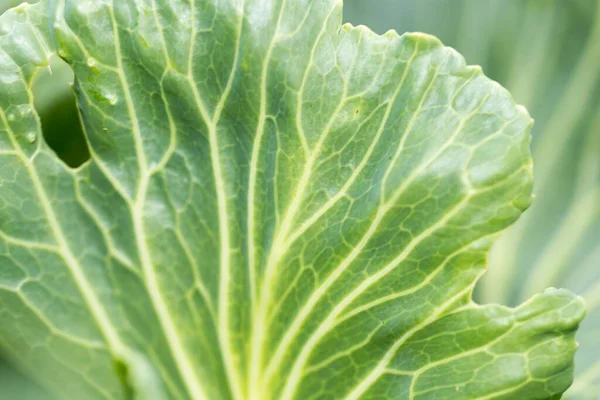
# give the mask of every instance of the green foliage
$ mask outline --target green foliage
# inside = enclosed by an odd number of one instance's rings
[[[589,314],[577,336],[582,348],[577,352],[575,385],[567,394],[568,399],[597,399],[600,394],[600,348],[597,343],[600,326],[600,158],[600,52],[600,8],[595,0],[564,1],[556,0],[459,0],[451,2],[421,1],[380,1],[377,7],[368,7],[368,3],[360,0],[348,0],[346,6],[346,18],[357,23],[367,23],[381,31],[394,27],[403,30],[421,30],[434,33],[466,55],[467,61],[481,64],[492,77],[508,87],[518,101],[526,105],[536,120],[533,132],[533,154],[536,180],[535,189],[536,198],[532,207],[517,224],[506,232],[492,251],[489,270],[476,292],[481,301],[515,305],[547,286],[566,287],[583,296],[588,304]]]
[[[460,55],[429,35],[387,33],[380,37],[364,27],[341,26],[341,1],[142,1],[62,0],[19,6],[0,17],[0,346],[16,364],[60,399],[301,399],[556,398],[571,384],[576,330],[585,312],[582,300],[565,290],[549,289],[514,308],[475,304],[471,298],[474,285],[484,272],[487,254],[494,240],[529,206],[532,182],[529,137],[531,118],[502,87],[486,78],[478,67],[468,67]],[[75,169],[64,164],[43,139],[34,101],[35,78],[57,53],[73,67],[78,106],[91,159]]]

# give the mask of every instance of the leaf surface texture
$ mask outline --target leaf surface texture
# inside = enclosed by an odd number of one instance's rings
[[[390,32],[380,37],[364,27],[341,26],[342,4],[338,1],[178,1],[60,1],[18,6],[0,19],[0,346],[62,399],[121,399],[126,397],[184,399],[312,399],[547,398],[562,393],[571,382],[575,330],[584,313],[583,301],[566,291],[550,289],[513,309],[495,305],[477,306],[471,299],[474,283],[484,273],[487,253],[495,238],[530,205],[531,161],[528,147],[531,118],[502,88],[432,36]],[[44,143],[31,92],[32,78],[56,52],[73,67],[78,105],[92,158],[77,170],[65,166]]]

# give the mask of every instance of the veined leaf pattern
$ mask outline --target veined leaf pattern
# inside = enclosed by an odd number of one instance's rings
[[[552,397],[564,391],[571,382],[575,330],[585,311],[581,300],[568,292],[551,289],[514,309],[494,305],[478,306],[471,299],[473,286],[485,269],[486,255],[495,238],[529,206],[532,179],[529,146],[530,117],[506,91],[432,36],[389,32],[380,37],[364,27],[341,26],[342,2],[330,0],[133,0],[123,1],[60,0],[19,7],[0,18],[0,319],[0,346],[61,398],[122,399],[132,391],[142,398],[205,399],[524,398]],[[56,51],[75,71],[75,90],[92,160],[76,170],[66,167],[43,142],[31,92],[32,78]]]
[[[600,348],[597,344],[600,319],[600,196],[600,123],[599,94],[600,80],[597,72],[600,67],[600,3],[594,0],[563,1],[511,0],[460,0],[451,2],[400,0],[380,0],[375,8],[363,0],[347,0],[345,4],[345,18],[355,23],[365,23],[380,33],[392,27],[410,31],[424,31],[438,35],[446,43],[457,49],[471,62],[482,65],[484,70],[509,89],[519,103],[525,104],[536,121],[532,134],[532,146],[535,169],[535,203],[516,224],[504,232],[491,251],[486,274],[476,287],[475,300],[515,306],[548,286],[565,287],[582,296],[586,302],[588,313],[576,336],[580,347],[576,354],[574,383],[562,398],[573,400],[596,400],[600,395]]]

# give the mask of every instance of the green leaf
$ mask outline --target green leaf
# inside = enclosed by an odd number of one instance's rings
[[[19,7],[0,17],[0,346],[61,399],[142,398],[244,399],[497,398],[539,399],[559,396],[571,383],[575,331],[584,314],[583,300],[566,291],[550,289],[513,309],[496,305],[478,306],[470,299],[475,282],[484,272],[487,253],[495,238],[529,206],[532,179],[529,149],[530,118],[502,87],[483,76],[480,68],[466,66],[463,57],[431,36],[390,32],[380,37],[364,27],[341,26],[342,4],[338,1],[102,1],[66,0]],[[33,78],[56,51],[73,67],[79,110],[92,158],[77,170],[65,166],[43,141],[31,90]]]
[[[47,391],[40,387],[27,377],[11,368],[4,360],[0,360],[0,386],[3,398],[18,400],[54,400],[54,397],[50,396]]]
[[[368,23],[381,32],[391,27],[432,32],[464,54],[470,62],[481,64],[490,75],[508,88],[518,101],[526,105],[536,120],[533,132],[533,154],[536,176],[536,201],[522,219],[502,236],[491,253],[489,271],[477,287],[476,294],[480,301],[516,305],[548,286],[566,287],[586,299],[589,314],[576,335],[582,347],[577,353],[574,383],[564,398],[596,400],[600,395],[600,349],[597,338],[600,326],[600,240],[600,134],[600,80],[597,72],[600,67],[600,9],[596,0],[561,1],[557,0],[459,0],[451,2],[400,0],[379,2],[376,8],[361,0],[349,0],[346,4],[346,19],[358,23]]]
[[[537,176],[537,201],[525,218],[505,235],[491,254],[490,265],[496,272],[483,282],[482,298],[486,301],[500,301],[516,304],[540,289],[551,285],[565,287],[582,296],[588,305],[589,315],[578,334],[581,347],[576,359],[575,383],[565,396],[569,399],[596,400],[600,395],[600,350],[597,339],[600,326],[600,174],[600,81],[597,72],[600,67],[600,8],[597,2],[585,2],[578,9],[571,6],[571,13],[563,13],[560,8],[543,10],[542,16],[549,15],[563,26],[569,34],[535,35],[549,42],[548,49],[557,47],[569,49],[574,53],[569,63],[561,59],[549,65],[544,54],[539,55],[549,80],[554,82],[557,101],[551,101],[540,93],[535,84],[530,89],[534,113],[549,115],[547,122],[541,126],[533,150]],[[503,271],[499,266],[507,264],[514,266]],[[554,31],[557,22],[546,23]],[[529,75],[539,76],[541,72],[533,70]],[[573,38],[577,38],[577,46],[572,46]],[[526,237],[528,246],[522,245]]]

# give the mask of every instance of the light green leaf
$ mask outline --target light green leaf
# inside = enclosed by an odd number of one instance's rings
[[[488,249],[501,231],[515,221],[530,202],[531,162],[528,148],[531,119],[499,85],[484,77],[479,67],[466,67],[463,57],[431,36],[390,32],[380,37],[363,27],[341,26],[342,2],[330,0],[247,1],[62,1],[15,8],[0,19],[0,346],[62,399],[109,399],[163,397],[177,399],[300,399],[555,398],[571,384],[574,332],[585,311],[582,300],[566,291],[551,289],[513,309],[496,305],[478,306],[470,299],[474,284],[483,273]],[[36,72],[47,65],[55,50],[73,66],[79,110],[92,157],[77,170],[66,167],[42,140],[31,89]]]
[[[516,305],[548,286],[566,287],[586,299],[589,313],[576,336],[581,346],[577,353],[574,384],[564,396],[569,399],[597,400],[600,395],[600,348],[597,340],[600,330],[600,198],[600,77],[597,72],[600,67],[600,9],[596,0],[561,1],[557,0],[461,0],[442,2],[435,0],[382,0],[376,8],[361,0],[348,0],[346,4],[346,19],[356,23],[368,23],[381,32],[393,27],[410,30],[422,30],[434,33],[465,55],[468,61],[483,65],[485,71],[508,88],[518,101],[526,105],[536,120],[533,132],[533,153],[536,181],[535,187],[536,199],[532,207],[516,225],[503,234],[491,253],[489,271],[477,287],[476,294],[480,301]]]

